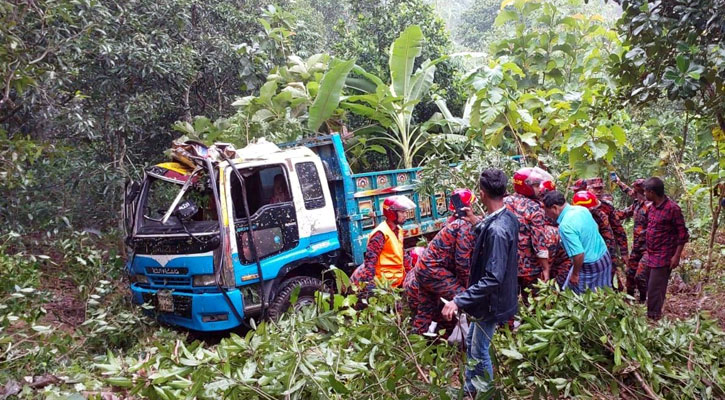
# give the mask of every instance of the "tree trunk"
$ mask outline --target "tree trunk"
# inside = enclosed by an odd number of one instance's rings
[[[683,138],[682,145],[680,151],[678,155],[678,163],[681,163],[686,147],[687,140],[689,127],[689,117],[690,117],[688,112],[686,112],[686,118],[685,125],[683,131]]]
[[[183,98],[184,116],[184,120],[189,123],[193,122],[191,114],[190,102],[189,97],[190,99],[190,92],[192,84],[185,87],[185,89]]]
[[[725,184],[718,186],[718,193],[717,204],[713,209],[713,192],[714,188],[709,189],[710,195],[712,216],[713,220],[712,221],[707,260],[705,270],[705,280],[708,280],[710,276],[710,272],[712,263],[714,243],[717,236],[717,232],[719,228],[719,219],[722,208],[722,202],[725,197]]]

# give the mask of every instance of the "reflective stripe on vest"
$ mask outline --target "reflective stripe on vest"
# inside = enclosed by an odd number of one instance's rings
[[[397,236],[393,231],[385,220],[372,231],[370,237],[377,232],[381,232],[385,238],[385,243],[375,266],[376,276],[379,279],[384,279],[392,281],[392,287],[400,287],[404,281],[405,271],[403,261],[403,233],[401,228]]]

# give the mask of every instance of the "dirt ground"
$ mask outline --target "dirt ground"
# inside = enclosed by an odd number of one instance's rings
[[[725,265],[723,265],[724,258],[715,254],[713,262],[711,275],[709,281],[704,285],[698,282],[700,279],[691,278],[689,284],[683,281],[681,274],[695,275],[683,265],[683,270],[675,270],[669,284],[668,293],[665,304],[665,314],[671,318],[684,319],[692,317],[700,308],[720,323],[720,327],[725,330]],[[686,246],[683,255],[683,259],[696,258],[702,260],[707,256],[700,253],[708,250]],[[725,245],[725,230],[717,233],[716,244]]]
[[[725,285],[721,282],[716,281],[704,286],[704,299],[701,298],[702,293],[698,284],[685,284],[678,274],[673,274],[670,283],[664,309],[665,314],[671,318],[682,319],[686,319],[694,316],[697,312],[699,307],[708,314],[712,318],[718,321],[721,328],[725,330]]]

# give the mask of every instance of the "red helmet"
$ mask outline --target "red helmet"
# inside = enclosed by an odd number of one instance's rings
[[[470,207],[473,202],[474,202],[476,198],[474,194],[471,190],[464,188],[458,188],[453,191],[453,194],[458,194],[460,197],[462,202],[465,207]],[[451,201],[449,204],[449,211],[455,211],[455,207]]]
[[[534,186],[542,189],[553,186],[554,178],[549,173],[538,167],[528,167],[517,170],[513,177],[513,183],[515,192],[516,192],[527,197],[534,197],[535,195]]]
[[[635,180],[632,185],[636,192],[641,193],[645,192],[644,191],[644,185],[645,179],[641,179],[641,178]]]
[[[547,181],[542,181],[540,185],[540,189],[542,193],[546,193],[547,192],[556,190],[556,186],[554,181],[550,180],[545,180]]]
[[[410,269],[414,268],[417,264],[419,259],[422,255],[424,252],[426,248],[424,247],[419,246],[413,248],[409,250],[410,260]]]
[[[600,204],[599,200],[595,194],[589,191],[583,190],[584,191],[579,191],[575,193],[572,200],[572,204],[587,207],[585,208],[592,209],[598,207]]]
[[[407,197],[402,195],[395,196],[391,196],[385,199],[382,206],[383,214],[385,218],[397,224],[397,211],[408,211],[416,208],[416,204]]]

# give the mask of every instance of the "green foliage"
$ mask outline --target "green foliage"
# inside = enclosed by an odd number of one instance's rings
[[[634,103],[643,103],[658,99],[662,94],[671,100],[682,100],[689,111],[695,111],[717,117],[721,129],[725,129],[723,114],[725,110],[725,46],[722,41],[725,34],[725,10],[722,0],[698,1],[655,2],[637,0],[621,2],[624,13],[617,25],[624,38],[624,48],[622,52],[611,57],[612,67],[619,73],[622,95]]]
[[[498,58],[468,74],[467,83],[474,92],[471,126],[481,134],[488,145],[496,147],[506,138],[515,144],[519,154],[537,159],[542,155],[568,154],[569,164],[579,175],[594,176],[603,165],[610,164],[619,149],[626,144],[626,133],[617,123],[618,115],[609,112],[608,99],[614,86],[605,68],[608,53],[617,47],[616,34],[601,25],[601,17],[562,14],[551,2],[537,2],[515,1],[512,6],[502,9],[496,20],[497,25],[516,22],[516,36],[496,42],[492,47]],[[538,25],[533,27],[524,25],[532,15],[538,15]]]
[[[233,334],[212,348],[197,342],[191,344],[156,342],[149,358],[139,359],[133,354],[120,358],[110,354],[95,366],[107,376],[105,382],[113,386],[149,398],[172,398],[189,395],[204,398],[273,398],[286,397],[296,399],[343,398],[354,394],[355,398],[419,398],[423,397],[452,398],[448,385],[453,377],[456,348],[429,342],[421,336],[407,334],[407,322],[396,309],[402,301],[399,294],[381,290],[378,296],[369,299],[368,307],[357,312],[352,306],[358,301],[356,295],[319,295],[317,308],[307,307],[295,313],[289,313],[277,323],[261,323],[243,337]]]
[[[434,140],[435,148],[427,155],[427,159],[422,165],[422,175],[418,184],[417,190],[426,195],[431,195],[445,191],[450,192],[457,188],[468,188],[477,193],[479,187],[478,178],[482,170],[489,168],[497,168],[503,170],[507,176],[513,176],[514,171],[521,165],[500,150],[488,148],[477,141],[453,142],[445,140]],[[475,207],[479,207],[479,212],[483,211],[480,203],[476,203]],[[451,166],[455,162],[455,167]]]
[[[462,12],[452,27],[452,29],[456,42],[465,48],[477,51],[486,51],[490,42],[485,40],[488,32],[492,30],[494,22],[499,10],[501,2],[497,0],[474,0],[471,5]]]
[[[416,106],[421,103],[432,87],[437,66],[448,58],[444,57],[434,60],[427,60],[414,72],[415,60],[421,55],[424,39],[421,27],[414,25],[403,31],[390,47],[389,67],[391,80],[389,84],[385,84],[382,79],[356,65],[352,72],[359,77],[349,81],[347,86],[365,93],[349,96],[340,104],[343,108],[377,122],[382,127],[373,131],[379,135],[374,138],[389,147],[398,155],[403,168],[411,168],[417,154],[426,144],[426,135],[414,121],[413,116]]]
[[[355,63],[353,59],[348,61],[333,59],[327,54],[315,54],[306,59],[293,55],[289,56],[286,65],[272,69],[265,83],[260,89],[258,96],[252,95],[237,99],[233,104],[238,110],[233,116],[212,122],[206,117],[195,117],[193,124],[185,121],[177,121],[173,127],[189,136],[200,138],[209,143],[224,141],[244,146],[253,138],[264,137],[275,142],[288,142],[313,134],[324,124],[328,131],[336,131],[342,123],[343,111],[338,107],[345,79]]]
[[[22,231],[64,227],[61,215],[77,226],[111,227],[120,207],[120,181],[139,172],[135,164],[146,164],[172,139],[171,124],[181,119],[191,123],[194,115],[208,115],[212,119],[229,113],[234,96],[256,90],[263,82],[268,70],[283,60],[294,48],[291,38],[298,27],[293,16],[274,7],[262,9],[263,2],[198,1],[194,0],[134,1],[119,3],[88,1],[54,1],[18,2],[5,0],[0,3],[0,35],[3,39],[0,54],[0,175],[3,190],[0,216],[3,226]],[[18,210],[29,203],[31,210]],[[40,157],[40,149],[49,150]]]
[[[340,38],[332,46],[332,53],[346,59],[357,58],[357,65],[376,76],[383,77],[390,75],[388,50],[400,33],[412,25],[419,25],[426,42],[414,67],[420,67],[425,60],[434,60],[449,54],[452,49],[452,43],[444,23],[424,0],[361,1],[347,0],[340,6],[344,9],[349,7],[349,19],[341,20],[335,29]],[[432,92],[444,97],[456,114],[465,101],[459,83],[460,68],[454,60],[449,59],[438,66],[436,85],[432,88]],[[437,109],[426,99],[414,115],[414,119],[420,122],[427,120]]]
[[[649,396],[643,387],[643,381],[662,399],[696,398],[714,399],[725,395],[725,380],[722,373],[725,368],[725,333],[719,329],[716,322],[698,315],[688,321],[666,322],[653,326],[643,317],[641,308],[631,305],[625,295],[608,289],[577,295],[570,291],[559,292],[549,284],[520,315],[522,323],[516,333],[495,336],[494,342],[501,368],[501,387],[510,397],[521,398],[533,396],[553,397],[602,398],[604,394],[641,398]]]
[[[7,253],[11,248],[18,246],[18,234],[9,235],[0,246],[0,338],[0,361],[3,365],[0,379],[5,382],[79,366],[87,368],[91,358],[110,349],[117,350],[127,348],[138,342],[139,338],[147,334],[147,330],[152,321],[133,308],[125,291],[127,286],[120,281],[123,266],[120,259],[98,248],[87,235],[77,233],[62,239],[56,239],[49,248],[64,251],[64,259],[25,252]],[[66,312],[73,312],[77,306],[82,314],[79,321],[65,320]]]

